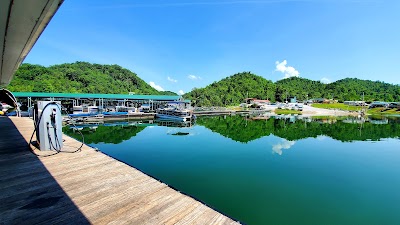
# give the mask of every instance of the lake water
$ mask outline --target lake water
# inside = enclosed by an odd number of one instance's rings
[[[86,143],[115,158],[124,162],[205,203],[209,206],[235,219],[248,224],[400,224],[400,119],[371,118],[366,121],[348,118],[318,118],[314,119],[278,118],[251,118],[239,116],[200,117],[193,126],[189,127],[185,124],[178,124],[184,127],[171,127],[171,124],[125,123],[99,125],[97,129],[84,129]],[[80,137],[66,126],[63,131],[73,137]]]

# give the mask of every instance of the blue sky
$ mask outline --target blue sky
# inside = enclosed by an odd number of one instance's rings
[[[348,77],[384,81],[390,83],[400,84],[400,74],[398,70],[400,58],[400,1],[308,0],[147,0],[84,0],[66,0],[39,39],[24,62],[48,66],[67,62],[84,61],[103,64],[118,64],[136,73],[147,82],[164,90],[188,92],[195,87],[202,87],[238,72],[249,71],[273,81],[292,76],[331,82]]]

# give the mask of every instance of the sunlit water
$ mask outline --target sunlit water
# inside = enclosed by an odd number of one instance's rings
[[[228,216],[247,224],[400,224],[400,133],[400,124],[398,119],[373,119],[361,124],[356,120],[321,119],[316,121],[287,119],[250,120],[244,116],[199,118],[195,126],[189,127],[171,127],[140,124],[128,126],[99,126],[96,131],[84,131],[85,138],[89,145],[99,148],[103,152],[136,168],[203,202]],[[78,138],[77,134],[67,127],[63,131]]]

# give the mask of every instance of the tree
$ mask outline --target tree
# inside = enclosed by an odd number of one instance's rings
[[[8,87],[10,91],[43,92],[58,92],[81,93],[105,93],[126,94],[133,90],[137,94],[176,95],[176,93],[167,91],[161,92],[153,88],[141,79],[134,73],[117,65],[108,65],[92,64],[85,62],[75,62],[45,67],[38,65],[26,64],[22,64],[16,72],[14,78]]]

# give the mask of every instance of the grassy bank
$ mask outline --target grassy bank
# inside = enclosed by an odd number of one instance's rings
[[[226,108],[229,110],[233,110],[238,111],[242,110],[245,108],[238,106],[227,106]]]
[[[276,109],[275,112],[275,114],[296,114],[301,115],[302,113],[302,111],[295,110],[283,109]]]
[[[336,109],[352,111],[358,111],[362,109],[362,107],[360,106],[352,106],[346,105],[343,103],[337,103],[327,104],[319,103],[315,103],[311,105],[316,108],[329,109]]]
[[[400,110],[398,109],[387,109],[380,107],[376,108],[370,109],[366,112],[369,114],[374,115],[398,115],[400,114]]]
[[[319,103],[315,103],[311,105],[316,108],[329,109],[336,109],[352,111],[358,111],[362,110],[362,107],[360,106],[352,106],[346,105],[342,103],[325,104]],[[367,110],[367,114],[376,115],[400,115],[400,110],[398,109],[386,109],[382,107],[377,107],[379,108],[375,108],[369,109]]]

